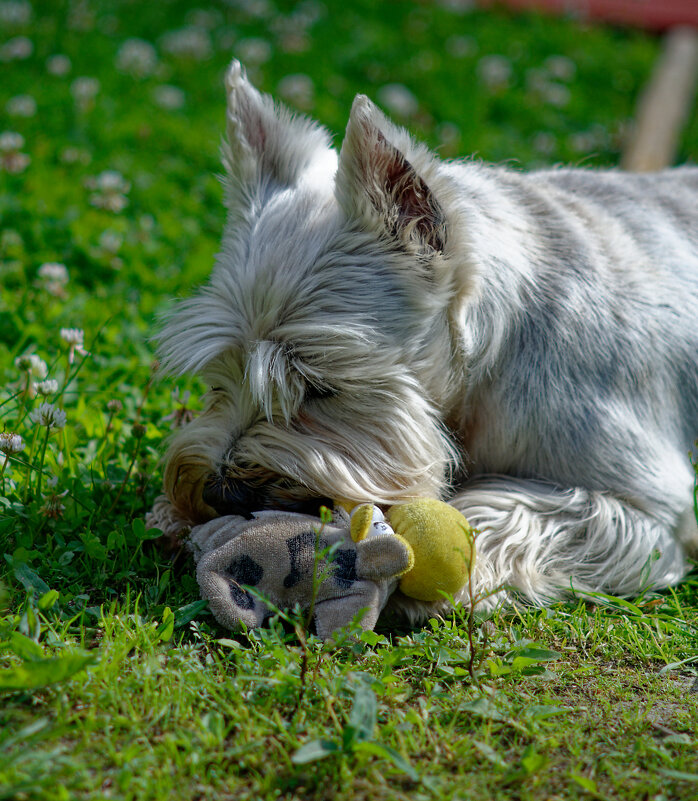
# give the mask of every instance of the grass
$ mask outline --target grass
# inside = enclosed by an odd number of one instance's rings
[[[151,337],[158,312],[208,274],[223,222],[217,150],[223,125],[221,74],[232,52],[245,56],[257,84],[310,111],[340,136],[354,92],[365,91],[445,156],[474,152],[494,161],[516,158],[525,168],[562,161],[599,165],[615,164],[637,92],[651,69],[658,42],[642,33],[577,25],[569,20],[479,12],[454,13],[446,3],[276,2],[183,3],[0,2],[1,127],[24,139],[0,140],[0,377],[0,429],[19,433],[26,447],[0,464],[0,798],[251,798],[693,799],[698,791],[698,693],[691,691],[698,669],[698,574],[675,590],[626,602],[606,597],[539,610],[513,609],[476,625],[474,681],[467,624],[460,614],[413,631],[382,629],[332,652],[282,625],[236,637],[218,627],[200,600],[191,565],[183,555],[172,563],[150,542],[141,520],[159,490],[163,439],[198,406],[196,381],[154,381]],[[43,400],[66,412],[66,425],[49,428],[33,421]],[[17,367],[16,358],[33,353],[46,363],[47,396],[34,396],[26,387],[44,377],[39,361]],[[698,154],[698,129],[693,119],[682,144],[681,159]],[[84,353],[63,329],[84,330]],[[45,263],[64,263],[67,274],[43,269]]]

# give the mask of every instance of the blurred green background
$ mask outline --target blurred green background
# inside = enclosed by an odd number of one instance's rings
[[[363,91],[445,157],[475,155],[484,159],[529,167],[568,162],[592,166],[616,164],[638,91],[648,76],[658,49],[657,39],[638,31],[586,26],[572,20],[476,9],[468,0],[414,2],[243,0],[197,4],[190,2],[5,2],[0,3],[1,127],[22,134],[32,165],[18,177],[1,174],[3,224],[21,232],[24,241],[23,264],[31,269],[47,259],[73,264],[82,283],[111,295],[115,275],[103,258],[93,258],[96,230],[105,224],[86,215],[84,179],[108,169],[119,171],[130,184],[128,214],[105,216],[124,241],[118,257],[123,261],[124,293],[139,285],[148,292],[140,309],[148,316],[156,298],[183,289],[206,274],[221,226],[218,149],[224,120],[223,71],[233,54],[244,61],[255,84],[328,125],[340,143],[353,95]],[[682,143],[682,161],[698,152],[698,129],[695,118]]]

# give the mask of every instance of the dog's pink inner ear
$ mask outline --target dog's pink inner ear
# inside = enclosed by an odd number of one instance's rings
[[[404,248],[424,256],[444,251],[446,240],[445,216],[433,193],[403,151],[389,140],[411,142],[408,134],[395,127],[366,97],[358,96],[354,102],[341,151],[336,181],[336,192],[340,203],[351,217],[355,216],[372,227],[377,225]],[[421,160],[428,159],[427,152],[424,148]],[[415,146],[415,153],[421,149]],[[408,147],[407,154],[412,152]]]
[[[247,92],[238,88],[235,94],[229,97],[228,127],[227,131],[230,144],[250,148],[253,154],[258,158],[263,157],[266,150],[267,140],[267,128],[272,127],[277,123],[272,111],[266,107],[261,96],[256,97],[253,88],[249,87]]]
[[[392,234],[398,236],[415,233],[418,240],[438,252],[443,252],[445,244],[445,228],[443,212],[426,184],[416,172],[408,160],[379,132],[377,138],[378,145],[385,153],[386,158],[379,159],[384,163],[383,191],[389,200],[388,217]],[[374,198],[374,205],[380,210],[384,202],[381,198]]]
[[[248,183],[267,177],[284,186],[291,186],[318,155],[330,151],[330,137],[326,130],[316,123],[300,115],[295,115],[282,105],[276,104],[270,96],[259,92],[250,84],[241,65],[234,60],[226,76],[227,106],[227,142],[223,148],[223,157],[226,168],[239,182]]]

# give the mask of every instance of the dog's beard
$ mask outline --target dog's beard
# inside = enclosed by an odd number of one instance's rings
[[[392,389],[366,390],[357,394],[308,401],[287,421],[261,416],[240,433],[235,424],[239,409],[229,397],[219,395],[201,415],[175,436],[168,451],[164,490],[181,515],[194,522],[229,513],[246,514],[267,508],[316,513],[320,505],[339,500],[366,501],[388,505],[419,496],[437,496],[443,492],[458,455],[425,397],[409,379],[394,379]]]

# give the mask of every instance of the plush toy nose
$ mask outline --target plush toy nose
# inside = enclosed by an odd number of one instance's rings
[[[243,482],[232,481],[219,474],[211,474],[206,480],[202,494],[202,499],[220,515],[236,515],[251,519],[253,511],[257,511],[262,508],[263,502],[257,490]]]

